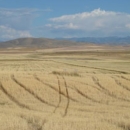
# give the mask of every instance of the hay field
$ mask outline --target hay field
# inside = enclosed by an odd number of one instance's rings
[[[130,51],[124,52],[104,52],[106,51],[98,52],[94,52],[73,52],[45,53],[41,52],[20,54],[0,54],[0,130],[105,130],[130,130]]]

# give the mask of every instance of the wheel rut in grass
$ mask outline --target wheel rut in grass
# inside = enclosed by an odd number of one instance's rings
[[[54,114],[59,107],[61,102],[61,90],[60,81],[58,76],[56,76],[57,78],[59,91],[59,101],[57,105],[54,110]]]
[[[130,79],[127,78],[123,76],[121,76],[121,78],[126,80],[129,81],[130,81]]]
[[[43,84],[47,86],[55,91],[59,93],[59,91],[59,90],[52,85],[43,81],[35,75],[34,74],[34,78]],[[71,101],[72,101],[80,103],[79,101],[71,97],[69,97]],[[60,94],[66,98],[67,98],[67,95],[62,92],[60,92]]]
[[[118,80],[116,78],[112,77],[117,85],[121,86],[122,88],[130,92],[130,88],[124,85]]]
[[[101,68],[88,66],[78,65],[70,63],[61,62],[53,60],[47,60],[50,61],[57,63],[65,64],[66,65],[79,67],[88,68],[98,70],[108,71],[113,73],[126,74],[130,74],[130,73],[122,71],[117,70],[113,70],[105,68]]]
[[[13,76],[15,75],[11,75],[12,80],[26,91],[29,93],[38,100],[43,103],[49,106],[55,107],[55,105],[51,104],[40,97],[33,91],[28,88],[20,82]]]
[[[19,102],[15,97],[11,95],[8,91],[3,85],[4,84],[0,83],[0,87],[3,93],[12,101],[18,106],[22,108],[27,108],[25,109],[31,110],[30,107],[24,104]]]
[[[101,103],[101,101],[98,101],[92,98],[85,94],[75,87],[76,92],[78,93],[82,96],[91,101],[95,103]]]
[[[109,96],[122,101],[130,102],[130,100],[129,100],[122,98],[118,97],[114,94],[112,93],[107,89],[102,86],[99,81],[98,78],[94,77],[92,77],[93,81],[97,86],[101,88],[103,93],[107,94]]]
[[[65,117],[67,114],[70,102],[69,93],[67,83],[63,75],[62,77],[64,81],[64,84],[66,89],[67,101],[66,107],[65,110],[63,117]]]

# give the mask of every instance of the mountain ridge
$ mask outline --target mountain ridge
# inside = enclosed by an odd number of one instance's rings
[[[112,37],[79,37],[65,38],[56,38],[61,40],[65,39],[63,40],[68,40],[78,42],[87,42],[97,44],[110,44],[121,45],[126,44],[124,45],[129,44],[130,44],[130,36],[124,37],[110,36]]]
[[[66,40],[62,39],[64,40],[60,40],[45,38],[34,38],[30,37],[32,38],[20,38],[8,41],[2,42],[0,42],[0,48],[10,48],[21,47],[25,48],[23,47],[28,48],[44,48],[46,49],[51,48],[55,48],[66,47],[73,46],[84,45],[87,43],[80,43],[79,45],[79,42],[70,41]]]
[[[62,38],[56,39],[44,38],[35,38],[32,37],[28,38],[20,38],[8,41],[2,42],[0,42],[0,49],[4,48],[5,49],[11,49],[26,48],[43,49],[59,48],[63,48],[68,47],[66,48],[72,47],[76,47],[82,46],[83,49],[85,47],[83,46],[92,45],[108,45],[112,46],[114,45],[119,46],[117,45],[126,46],[130,46],[130,37],[121,38],[117,37],[109,37],[95,38],[91,37],[79,38]]]

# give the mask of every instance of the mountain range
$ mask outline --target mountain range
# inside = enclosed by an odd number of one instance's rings
[[[0,42],[0,48],[39,48],[43,49],[58,48],[69,47],[76,46],[80,46],[89,45],[91,42],[91,46],[93,44],[101,45],[100,44],[104,45],[108,44],[106,45],[130,45],[130,36],[126,37],[102,37],[98,38],[94,37],[75,38],[59,38],[55,39],[43,38],[22,38],[11,40],[10,41]]]
[[[16,39],[4,42],[0,42],[0,48],[42,48],[46,49],[53,48],[59,48],[73,46],[86,45],[86,43],[81,43],[72,41],[64,40],[65,39],[61,40],[52,39],[44,38],[18,38],[20,39]]]
[[[130,36],[124,37],[116,37],[112,36],[114,37],[85,37],[79,38],[81,37],[77,38],[79,37],[67,38],[58,38],[56,39],[68,40],[78,42],[85,42],[97,44],[112,44],[116,45],[114,44],[119,45],[123,45],[130,44]]]

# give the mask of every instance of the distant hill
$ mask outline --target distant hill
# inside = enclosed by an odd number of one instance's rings
[[[20,38],[18,39],[12,40],[4,42],[0,42],[0,48],[15,48],[19,47],[24,48],[42,48],[46,49],[51,48],[57,48],[66,47],[73,46],[84,45],[87,43],[81,43],[72,41],[64,40],[65,39],[61,40],[52,39],[44,38]]]
[[[108,44],[106,45],[118,45],[125,46],[123,45],[127,46],[126,45],[130,46],[130,37],[121,38],[119,37],[111,37],[97,38],[91,37],[87,37],[85,38],[68,38],[62,39],[64,38],[56,39],[40,38],[21,38],[8,41],[4,42],[0,42],[0,49],[4,48],[7,49],[20,49],[24,48],[23,49],[27,48],[28,50],[28,48],[33,49],[33,48],[36,49],[42,49],[59,48],[63,48],[67,47],[67,49],[71,48],[71,47],[75,48],[73,47],[78,47],[79,49],[79,46],[83,48],[84,48],[84,46],[90,45],[91,42],[91,45],[99,44],[100,46],[100,44],[104,45]]]
[[[76,37],[72,38],[64,38],[64,40],[67,39],[65,40],[69,40],[77,42],[86,42],[98,44],[110,44],[119,45],[123,45],[130,44],[130,36],[126,37],[96,37],[98,38],[94,37],[89,37],[75,38]],[[57,39],[62,39],[63,41],[63,38],[59,38]]]

